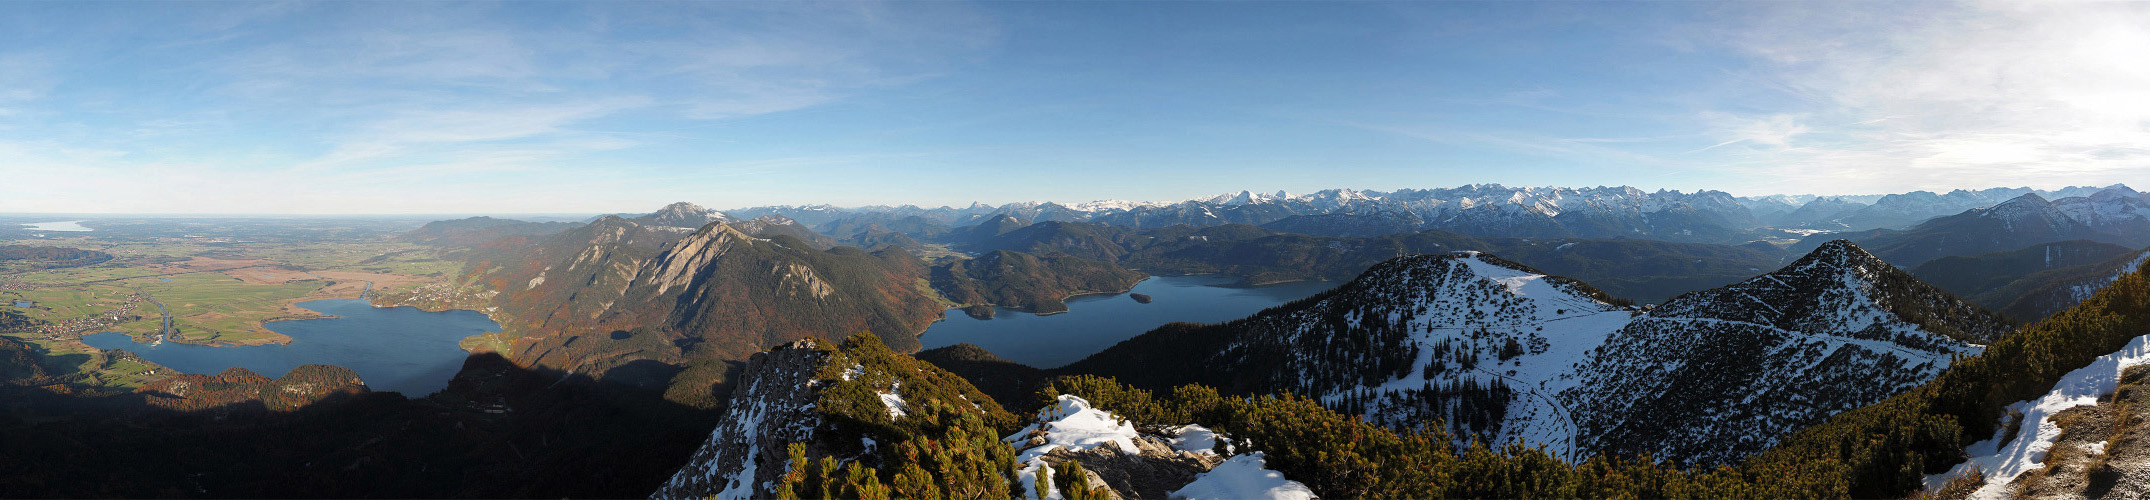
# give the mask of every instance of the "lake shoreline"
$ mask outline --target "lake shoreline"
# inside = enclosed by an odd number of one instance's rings
[[[1308,280],[1268,286],[1253,286],[1237,283],[1235,277],[1219,275],[1153,275],[1125,291],[1073,294],[1064,302],[1069,309],[1050,313],[1035,313],[1000,307],[992,319],[958,319],[954,316],[971,316],[959,308],[947,309],[918,336],[921,350],[962,343],[975,344],[1013,362],[1044,368],[1064,365],[1171,322],[1219,322],[1236,319],[1332,288],[1335,282]],[[1140,292],[1153,298],[1150,304],[1118,297]]]
[[[462,338],[498,332],[501,326],[481,312],[457,309],[437,313],[410,306],[381,307],[366,300],[344,298],[302,302],[298,306],[320,313],[325,317],[272,322],[275,332],[292,339],[289,343],[252,345],[203,345],[169,341],[161,343],[141,342],[124,332],[104,332],[82,336],[81,343],[103,350],[126,349],[145,360],[180,373],[213,375],[234,366],[273,378],[305,364],[325,364],[352,369],[375,390],[398,392],[417,398],[444,388],[470,354],[459,345]]]

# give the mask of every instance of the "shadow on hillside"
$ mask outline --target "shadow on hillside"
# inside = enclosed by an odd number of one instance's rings
[[[471,355],[446,390],[423,399],[407,399],[396,393],[335,393],[292,411],[273,411],[260,399],[229,401],[189,412],[154,405],[150,398],[173,397],[145,392],[98,396],[66,395],[35,387],[0,384],[0,399],[16,410],[0,418],[0,492],[10,497],[142,497],[357,498],[646,497],[692,454],[714,426],[719,413],[665,401],[657,391],[627,387],[561,371],[521,368],[496,354]],[[205,391],[225,378],[209,377],[197,381]]]

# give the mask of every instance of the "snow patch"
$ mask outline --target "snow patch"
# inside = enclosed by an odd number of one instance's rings
[[[1051,484],[1050,472],[1039,458],[1055,449],[1066,448],[1074,452],[1094,448],[1108,442],[1116,443],[1120,452],[1133,455],[1138,453],[1133,441],[1140,436],[1132,425],[1112,413],[1092,408],[1085,399],[1071,395],[1059,395],[1054,405],[1041,409],[1036,416],[1037,422],[1005,438],[1003,442],[1019,448],[1027,444],[1033,431],[1044,431],[1045,444],[1021,450],[1016,462],[1023,466],[1017,471],[1018,477],[1028,491],[1039,492],[1039,497],[1049,500],[1063,498]]]
[[[1304,484],[1286,479],[1281,473],[1266,468],[1266,461],[1261,451],[1235,456],[1208,472],[1198,475],[1195,480],[1182,488],[1169,494],[1173,498],[1184,498],[1192,500],[1242,500],[1247,499],[1312,500],[1318,497]]]
[[[1169,441],[1173,449],[1203,455],[1216,455],[1215,446],[1219,439],[1218,433],[1203,426],[1190,424],[1172,430],[1175,436]]]
[[[2024,419],[2017,434],[2003,446],[2005,426],[1991,439],[1972,444],[1965,450],[1972,458],[1943,474],[1927,476],[1926,485],[1929,491],[1935,491],[1954,478],[1966,476],[1975,471],[1984,474],[1985,483],[1968,497],[1973,500],[1996,500],[2011,497],[2009,483],[2023,473],[2043,467],[2043,461],[2062,431],[2051,419],[2053,415],[2071,408],[2097,405],[2099,397],[2116,391],[2122,370],[2150,362],[2150,334],[2134,339],[2119,351],[2098,358],[2089,365],[2064,375],[2047,394],[2037,399],[2018,402],[2008,407]]]
[[[891,419],[900,419],[906,415],[907,404],[899,392],[900,386],[899,382],[887,392],[878,394],[880,400],[887,410]]]
[[[1003,440],[1012,444],[1020,444],[1026,441],[1033,430],[1044,430],[1047,444],[1025,450],[1018,458],[1018,462],[1028,462],[1055,449],[1064,448],[1074,451],[1091,449],[1108,442],[1115,443],[1122,452],[1130,455],[1138,453],[1133,441],[1140,436],[1135,428],[1123,419],[1109,412],[1092,408],[1085,399],[1071,395],[1060,395],[1055,404],[1040,411],[1037,416],[1038,423],[1027,427]]]

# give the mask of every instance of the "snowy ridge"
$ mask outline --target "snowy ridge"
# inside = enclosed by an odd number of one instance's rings
[[[1839,412],[1870,404],[1932,379],[1957,356],[1975,355],[1982,347],[1966,339],[1992,339],[2007,327],[1999,319],[1918,281],[1846,241],[1831,243],[1786,268],[1722,288],[1688,294],[1648,312],[1616,304],[1589,286],[1479,253],[1409,256],[1382,263],[1337,290],[1214,328],[1216,333],[1174,334],[1178,342],[1211,342],[1213,351],[1187,361],[1225,373],[1211,383],[1245,392],[1293,392],[1317,398],[1331,408],[1399,429],[1443,421],[1457,440],[1546,446],[1556,456],[1579,459],[1594,453],[1640,454],[1692,464],[1723,463],[1765,448],[1784,435]]]
[[[2007,437],[2008,425],[2002,425],[1993,438],[1973,444],[1965,449],[1970,459],[1947,472],[1926,477],[1927,490],[1937,490],[1952,480],[1976,472],[1984,475],[1984,484],[1968,497],[1975,500],[1996,500],[2015,497],[2009,482],[2024,473],[2041,468],[2047,453],[2063,431],[2050,417],[2070,408],[2097,405],[2099,398],[2117,390],[2122,372],[2131,367],[2150,363],[2150,334],[2135,338],[2119,351],[2098,358],[2089,365],[2063,375],[2050,392],[2036,399],[2014,403],[2008,408],[2023,419],[2016,435]]]
[[[1570,383],[1564,376],[1580,358],[1630,319],[1632,313],[1557,284],[1547,276],[1473,252],[1429,260],[1407,272],[1380,274],[1363,286],[1400,292],[1404,306],[1386,311],[1354,311],[1351,327],[1367,324],[1363,314],[1384,314],[1371,324],[1404,326],[1415,359],[1405,373],[1369,387],[1338,387],[1316,393],[1327,405],[1360,408],[1373,420],[1399,426],[1436,419],[1457,421],[1458,439],[1544,443],[1565,455],[1573,443],[1572,419],[1553,397]],[[1453,418],[1460,412],[1488,404],[1504,407],[1501,422]]]
[[[1731,461],[1774,444],[1779,437],[1841,412],[1876,402],[1929,380],[1947,368],[1954,357],[1976,355],[1983,347],[1929,330],[1942,325],[1916,325],[1886,304],[1893,300],[1915,300],[1943,313],[1935,316],[1971,318],[1951,329],[1993,338],[2005,327],[1997,320],[1922,284],[1902,280],[1901,272],[1845,241],[1830,244],[1784,269],[1740,283],[1679,297],[1619,330],[1579,368],[1575,387],[1562,392],[1561,400],[1577,413],[1585,448],[1711,464]]]
[[[1739,198],[1719,191],[1644,190],[1631,187],[1509,187],[1493,183],[1443,188],[1384,191],[1332,189],[1300,194],[1243,191],[1175,201],[1102,200],[1067,204],[1033,201],[991,205],[976,202],[964,207],[874,206],[844,209],[825,205],[740,208],[728,215],[743,218],[780,213],[813,227],[854,216],[920,217],[951,226],[974,225],[1004,214],[1030,221],[1083,221],[1147,229],[1183,224],[1199,227],[1232,224],[1262,225],[1301,215],[1397,213],[1422,222],[1418,229],[1439,229],[1484,236],[1551,237],[1646,237],[1676,241],[1739,243],[1753,240],[1764,227],[1832,230],[1909,227],[1925,220],[1994,205],[2027,193],[2043,196],[2081,222],[2112,232],[2104,223],[2084,219],[2077,214],[2094,214],[2135,227],[2150,228],[2150,201],[2122,185],[2100,188],[2078,187],[2050,191],[2016,188],[1847,196],[1778,195]]]
[[[2150,197],[2124,186],[2117,186],[2083,197],[2076,197],[2053,200],[2052,207],[2069,218],[2098,230],[2119,234],[2139,233],[2150,229]]]
[[[732,222],[736,219],[722,212],[710,209],[689,202],[676,202],[652,213],[635,218],[632,220],[651,226],[697,229],[712,222]]]

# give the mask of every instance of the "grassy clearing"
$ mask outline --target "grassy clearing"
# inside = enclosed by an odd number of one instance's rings
[[[470,336],[459,340],[458,346],[467,352],[476,353],[490,351],[505,354],[510,352],[510,346],[500,332],[489,332]]]
[[[929,280],[921,278],[916,280],[915,286],[922,292],[933,299],[941,310],[962,307],[969,305],[953,301],[937,290],[933,288]]]

